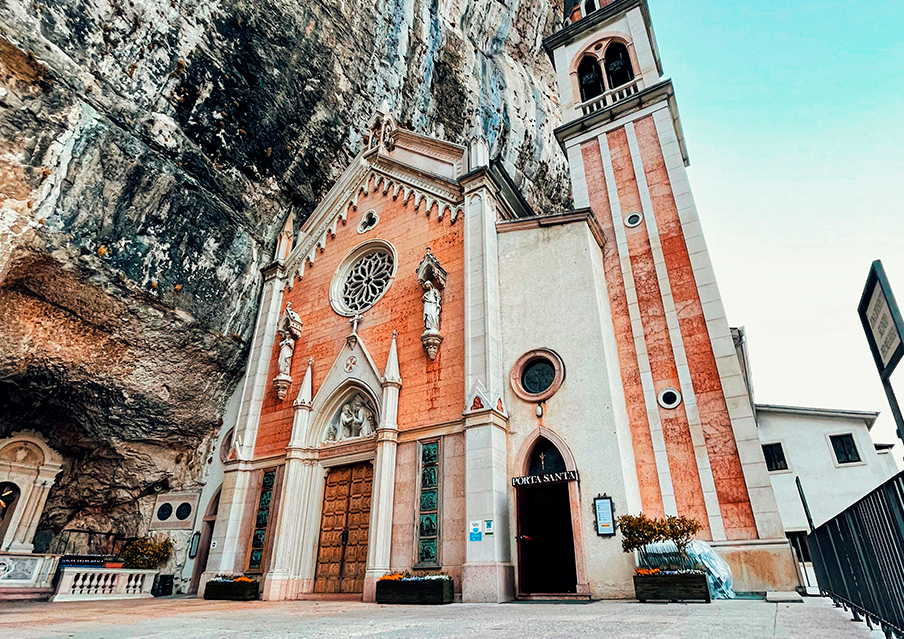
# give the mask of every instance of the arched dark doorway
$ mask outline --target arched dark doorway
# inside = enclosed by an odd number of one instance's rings
[[[201,525],[200,534],[194,566],[192,578],[189,589],[189,593],[197,593],[202,574],[206,571],[207,563],[215,524],[218,511],[219,502],[222,488],[219,488],[210,501]]]
[[[598,62],[593,56],[587,55],[581,61],[578,67],[578,77],[580,88],[582,102],[586,102],[603,94],[605,91],[602,74]]]
[[[630,82],[634,79],[634,75],[627,47],[622,42],[614,42],[606,49],[605,60],[605,65],[608,84],[610,89],[614,89]]]
[[[556,483],[542,483],[521,485],[516,488],[518,531],[518,554],[519,590],[521,594],[556,594],[577,593],[577,580],[573,528],[568,481]],[[540,436],[533,447],[528,462],[528,475],[539,477],[552,473],[561,473],[568,470],[560,450],[550,441]]]
[[[18,487],[14,484],[10,482],[2,482],[0,485],[0,545],[2,543],[10,524],[15,510],[15,506],[20,494]]]

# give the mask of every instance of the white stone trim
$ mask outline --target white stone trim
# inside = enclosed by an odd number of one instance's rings
[[[668,175],[682,227],[697,287],[701,294],[703,313],[716,361],[721,383],[756,524],[759,537],[766,539],[783,537],[784,533],[771,483],[759,443],[757,429],[746,386],[734,348],[728,349],[727,345],[731,340],[731,334],[706,246],[680,150],[678,139],[669,112],[660,109],[653,116]],[[748,442],[755,442],[758,446],[744,445]],[[702,293],[705,289],[705,302]]]
[[[610,122],[596,126],[590,131],[574,136],[563,141],[563,144],[567,151],[574,147],[596,138],[601,135],[623,127],[627,124],[643,118],[659,111],[664,110],[668,111],[668,103],[666,99],[652,105],[636,111],[633,111],[626,115]],[[572,173],[572,181],[575,181]]]
[[[606,133],[602,133],[598,137],[614,230],[621,267],[638,364],[657,469],[664,511],[668,515],[678,515],[677,507],[656,395],[653,382],[642,322],[627,245],[626,235],[622,221],[622,215],[612,161]]]
[[[579,209],[589,207],[590,205],[587,183],[582,155],[582,150],[580,146],[572,146],[568,148],[567,153],[573,192],[574,206]]]
[[[638,143],[634,123],[628,123],[625,128],[636,180],[640,197],[660,291],[673,354],[684,402],[685,411],[695,455],[698,473],[713,541],[726,539],[721,511],[704,434],[700,418],[679,322],[671,288],[655,215]]]

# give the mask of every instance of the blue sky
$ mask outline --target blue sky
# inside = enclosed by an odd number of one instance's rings
[[[881,258],[901,304],[904,299],[904,2],[737,2],[649,0],[664,71],[673,80],[691,161],[690,178],[730,323],[747,326],[757,402],[882,411],[873,433],[874,441],[895,441],[894,425],[855,310],[872,260]],[[904,371],[892,378],[904,402]]]

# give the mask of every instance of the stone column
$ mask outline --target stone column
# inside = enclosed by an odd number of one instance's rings
[[[507,450],[507,418],[502,400],[504,389],[496,225],[497,213],[496,188],[485,167],[472,166],[472,171],[462,182],[466,198],[464,227],[465,277],[465,444],[466,528],[470,522],[479,522],[482,529],[485,520],[493,520],[496,534],[473,541],[465,529],[466,560],[462,568],[462,597],[464,602],[499,602],[514,599],[514,570],[511,560],[509,525]],[[482,142],[478,139],[472,145],[473,164],[480,162]]]
[[[248,540],[241,539],[242,525],[245,520],[246,506],[249,499],[248,490],[251,480],[247,463],[253,456],[263,400],[266,392],[271,391],[271,385],[268,377],[282,301],[284,272],[281,262],[275,262],[262,270],[264,281],[257,321],[249,355],[248,365],[244,379],[239,414],[235,429],[234,444],[238,463],[227,464],[219,509],[208,561],[208,570],[202,578],[202,585],[208,575],[224,572],[240,572],[244,570],[244,552]]]
[[[9,552],[32,552],[34,536],[46,503],[49,492],[60,469],[58,465],[42,467],[31,491],[23,516],[11,541],[9,548]]]
[[[397,447],[398,443],[398,402],[401,385],[395,331],[393,331],[388,359],[382,382],[382,413],[380,425],[377,431],[377,445],[374,469],[367,565],[366,569],[363,600],[367,602],[375,601],[376,581],[390,570],[392,531],[392,521]]]
[[[309,473],[305,473],[307,456],[305,445],[308,436],[312,407],[312,371],[313,359],[309,358],[305,375],[298,395],[293,405],[295,411],[291,438],[287,450],[281,501],[275,529],[270,570],[264,578],[262,600],[295,599],[298,593],[298,584],[292,572],[302,543],[303,497],[308,491]]]

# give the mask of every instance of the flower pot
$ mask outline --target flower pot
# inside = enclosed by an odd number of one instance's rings
[[[634,575],[634,582],[636,598],[642,603],[648,601],[699,601],[707,603],[711,601],[707,577],[703,572],[698,574],[670,574]]]
[[[210,581],[206,583],[204,594],[204,599],[223,600],[237,600],[241,601],[254,600],[259,599],[259,582],[232,582]]]
[[[414,581],[388,580],[378,581],[376,585],[376,602],[384,604],[447,604],[453,602],[454,594],[453,580],[443,580],[424,580]]]

